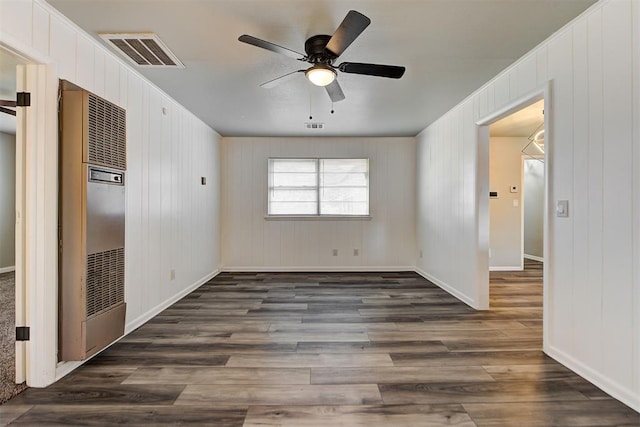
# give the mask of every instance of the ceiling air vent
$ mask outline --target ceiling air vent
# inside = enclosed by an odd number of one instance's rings
[[[181,68],[186,68],[159,38],[155,33],[99,33],[99,36],[109,44],[125,55],[129,60],[139,67],[154,68],[160,67]]]
[[[305,128],[308,129],[324,129],[324,123],[316,122],[308,122],[306,123],[305,124]]]

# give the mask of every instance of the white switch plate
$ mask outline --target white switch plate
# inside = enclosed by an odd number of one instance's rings
[[[568,200],[557,200],[556,207],[556,216],[559,217],[568,217],[569,215],[569,209]]]

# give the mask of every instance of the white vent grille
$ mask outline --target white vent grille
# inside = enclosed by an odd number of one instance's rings
[[[309,123],[305,123],[305,128],[308,129],[318,129],[316,130],[324,129],[324,123],[316,122],[307,122]]]
[[[90,93],[88,100],[88,162],[94,164],[98,164],[126,170],[126,110],[99,97]]]
[[[177,58],[159,38],[155,33],[100,33],[99,36],[126,56],[131,62],[140,67],[156,67],[185,68],[184,64]]]
[[[94,254],[88,255],[87,260],[87,291],[86,300],[88,317],[97,314],[118,304],[124,301],[124,247]]]

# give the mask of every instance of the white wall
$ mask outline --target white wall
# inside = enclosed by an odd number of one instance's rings
[[[524,160],[523,165],[523,199],[524,243],[524,256],[532,259],[543,260],[544,214],[544,163],[538,159],[533,159],[529,158]]]
[[[54,63],[59,76],[127,109],[126,240],[125,299],[127,303],[126,331],[130,331],[151,317],[162,308],[199,285],[218,271],[221,265],[220,235],[219,170],[220,136],[192,114],[154,86],[126,64],[41,0],[1,0],[0,5],[0,43],[37,62]],[[57,159],[53,158],[42,159],[53,168],[57,168]],[[207,176],[207,186],[200,186],[200,176]],[[171,280],[170,271],[175,269],[175,280]],[[40,358],[56,358],[55,353]],[[50,333],[55,334],[55,323]]]
[[[601,1],[443,116],[418,136],[418,245],[426,256],[418,262],[419,269],[472,305],[480,304],[481,273],[487,266],[486,255],[479,250],[482,220],[478,195],[483,190],[476,176],[485,160],[475,123],[550,81],[549,118],[546,146],[550,204],[548,212],[550,239],[545,261],[547,269],[545,344],[546,352],[634,408],[640,411],[640,184],[640,69],[640,2],[628,0]],[[553,216],[553,207],[557,199],[569,200],[570,217],[564,219]]]
[[[370,269],[411,269],[415,262],[415,138],[223,138],[223,257],[225,269],[249,270]],[[266,220],[267,196],[267,161],[268,157],[354,157],[370,159],[370,206],[371,220],[281,220]],[[338,249],[338,256],[332,256],[332,249]],[[353,249],[359,249],[359,256],[353,256]]]
[[[490,208],[490,270],[521,270],[523,266],[522,252],[523,244],[522,175],[522,148],[530,141],[526,138],[492,137],[490,141],[490,190],[498,192],[498,198],[491,198],[489,202]],[[517,186],[517,192],[511,193],[511,186]]]
[[[16,154],[15,135],[12,135],[0,132],[0,272],[9,271],[15,266],[15,201],[16,171],[15,164]]]

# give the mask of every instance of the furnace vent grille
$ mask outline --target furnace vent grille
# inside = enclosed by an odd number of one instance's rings
[[[87,317],[97,314],[118,304],[124,302],[124,248],[120,248],[89,255],[87,258],[87,293],[86,297],[87,307]]]
[[[122,169],[126,169],[126,111],[119,107],[93,94],[89,93],[88,104],[88,162]]]
[[[122,53],[132,62],[139,67],[152,68],[164,67],[167,68],[185,68],[184,64],[177,58],[159,38],[155,33],[100,33],[99,36]]]

